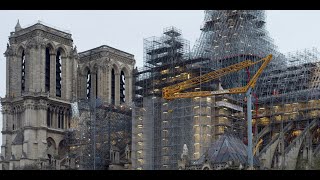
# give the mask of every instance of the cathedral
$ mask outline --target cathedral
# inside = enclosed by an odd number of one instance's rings
[[[14,31],[10,33],[7,49],[4,54],[6,58],[6,95],[1,100],[3,120],[2,141],[0,159],[0,170],[8,170],[21,169],[41,161],[40,165],[50,162],[58,163],[65,158],[68,151],[66,146],[65,133],[71,126],[72,120],[72,103],[93,98],[98,99],[104,103],[116,106],[129,105],[132,101],[132,74],[135,64],[134,55],[105,45],[78,53],[70,33],[65,32],[48,26],[40,22],[22,29],[18,21]],[[126,148],[125,153],[129,152],[130,143]],[[129,160],[129,154],[125,155]]]

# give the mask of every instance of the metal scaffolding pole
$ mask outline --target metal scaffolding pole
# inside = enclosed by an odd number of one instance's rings
[[[248,161],[249,169],[253,169],[253,154],[252,149],[253,151],[252,144],[252,113],[251,111],[252,107],[252,103],[251,99],[252,95],[251,94],[252,88],[250,87],[247,92],[246,94],[247,104],[247,122],[248,128],[247,126],[248,140]]]

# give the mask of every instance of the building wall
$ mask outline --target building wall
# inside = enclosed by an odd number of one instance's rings
[[[103,98],[103,100],[110,103],[110,95],[109,91],[110,77],[110,68],[115,68],[117,73],[116,92],[117,99],[116,104],[119,105],[119,73],[124,72],[125,76],[125,90],[126,104],[130,106],[132,95],[132,71],[135,61],[132,55],[110,47],[106,49],[101,53],[102,55],[92,61],[88,61],[87,58],[78,54],[76,47],[73,47],[73,41],[70,34],[58,30],[39,23],[33,25],[25,28],[20,28],[19,21],[14,31],[10,34],[6,52],[5,51],[7,69],[6,76],[6,97],[1,99],[3,119],[2,140],[0,164],[1,169],[17,169],[39,162],[60,164],[56,160],[63,160],[66,156],[64,151],[65,147],[65,130],[70,128],[71,118],[71,103],[84,97],[86,85],[83,76],[84,68],[88,67],[94,72],[98,72],[98,96]],[[23,62],[25,62],[25,85],[23,90]],[[59,60],[61,64],[61,73],[59,71],[57,64]],[[61,82],[61,96],[59,92],[58,82]],[[56,77],[61,74],[61,80]],[[51,73],[46,73],[49,69]],[[48,54],[45,49],[49,50]]]
[[[112,83],[111,74],[113,68],[115,76],[115,105],[119,105],[124,102],[120,102],[120,76],[123,71],[125,78],[125,104],[130,105],[132,104],[132,75],[135,63],[133,55],[124,52],[113,48],[108,46],[103,46],[83,52],[79,53],[80,58],[79,63],[78,71],[79,76],[78,81],[78,91],[80,99],[86,99],[86,89],[87,75],[89,70],[92,76],[91,84],[92,90],[91,92],[93,97],[97,97],[101,98],[105,102],[112,103],[111,94]]]

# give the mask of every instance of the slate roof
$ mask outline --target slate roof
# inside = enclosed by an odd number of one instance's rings
[[[213,143],[207,152],[196,161],[192,164],[200,164],[204,163],[205,160],[210,160],[208,161],[212,164],[218,164],[225,163],[229,161],[238,162],[242,164],[243,165],[247,165],[247,146],[238,138],[234,136],[230,135],[222,135],[218,140]],[[254,167],[259,166],[260,163],[257,157],[254,157]]]

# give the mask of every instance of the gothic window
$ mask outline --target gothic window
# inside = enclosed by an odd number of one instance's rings
[[[64,129],[64,113],[61,113],[61,129]]]
[[[89,69],[87,73],[86,84],[87,85],[86,92],[86,98],[89,99],[90,99],[91,87],[91,74]]]
[[[56,96],[61,97],[61,74],[62,76],[61,71],[62,73],[61,68],[61,54],[60,50],[57,51],[56,60]]]
[[[60,111],[58,114],[58,128],[61,128],[61,120]]]
[[[49,109],[47,109],[47,127],[51,127],[51,115],[49,114],[51,114]]]
[[[58,117],[58,128],[63,129],[64,129],[64,113],[63,112],[59,112]]]
[[[112,69],[111,76],[111,96],[112,104],[115,104],[115,73],[114,69]]]
[[[17,112],[15,108],[13,110],[13,116],[12,114],[13,120],[12,130],[14,130],[18,127],[16,127],[17,121]]]
[[[125,76],[123,71],[121,71],[120,78],[120,102],[123,103],[125,102]]]
[[[24,49],[22,52],[21,63],[22,61],[21,74],[22,72],[21,77],[21,91],[24,92],[25,90],[25,54]]]
[[[48,47],[46,48],[45,63],[45,92],[49,92],[50,90],[50,51]]]

